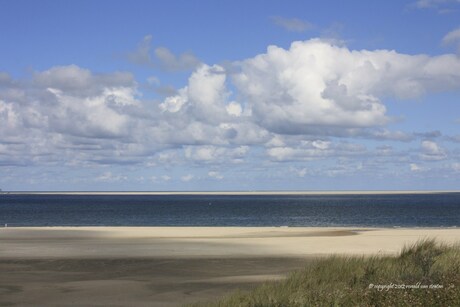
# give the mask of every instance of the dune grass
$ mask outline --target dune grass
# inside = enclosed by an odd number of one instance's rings
[[[267,282],[249,292],[236,292],[216,302],[194,304],[193,306],[298,306],[460,306],[460,245],[450,246],[438,243],[433,240],[422,240],[413,245],[404,247],[398,257],[385,256],[357,257],[333,256],[316,260],[302,270],[294,272],[285,280],[277,282]]]

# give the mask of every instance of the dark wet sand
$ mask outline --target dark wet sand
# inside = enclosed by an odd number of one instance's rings
[[[181,306],[181,304],[218,298],[236,289],[248,290],[266,280],[274,280],[283,278],[291,271],[301,268],[309,261],[305,258],[257,258],[163,259],[159,258],[65,259],[23,259],[19,260],[7,259],[0,259],[0,306]]]

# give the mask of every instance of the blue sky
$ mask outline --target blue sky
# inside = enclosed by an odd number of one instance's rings
[[[460,0],[382,1],[19,1],[0,1],[0,188],[8,190],[314,190],[457,189],[460,175]]]

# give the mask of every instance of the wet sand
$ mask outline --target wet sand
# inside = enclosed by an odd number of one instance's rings
[[[363,255],[376,254],[396,254],[403,246],[424,238],[436,238],[440,241],[450,243],[459,242],[460,229],[424,228],[390,229],[364,228],[299,228],[265,227],[255,228],[231,227],[39,227],[35,228],[0,228],[0,306],[179,306],[184,303],[216,298],[235,289],[248,289],[264,281],[285,278],[289,272],[304,266],[313,258],[334,253]]]
[[[284,278],[288,272],[303,267],[307,260],[294,258],[267,258],[222,258],[194,259],[144,258],[56,259],[44,260],[31,259],[23,260],[0,259],[0,306],[179,306],[183,304],[217,298],[233,290],[240,289],[249,289],[264,281]]]

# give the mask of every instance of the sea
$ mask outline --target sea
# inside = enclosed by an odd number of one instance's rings
[[[290,227],[309,226],[392,227],[460,227],[460,193],[394,194],[323,194],[307,195],[123,195],[108,195],[16,194],[1,193],[0,198],[0,226],[170,226],[286,226]]]

